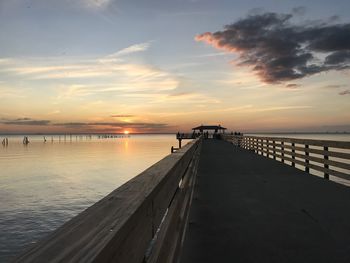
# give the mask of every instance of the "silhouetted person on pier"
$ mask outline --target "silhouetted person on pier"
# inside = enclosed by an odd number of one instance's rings
[[[23,144],[27,145],[28,143],[29,145],[29,140],[27,136],[25,136],[23,140]]]

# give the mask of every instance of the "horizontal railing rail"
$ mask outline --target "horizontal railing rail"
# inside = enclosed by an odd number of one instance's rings
[[[220,134],[221,138],[232,143],[232,144],[236,146],[240,146],[243,139],[243,135],[238,135],[224,134]]]
[[[126,262],[130,263],[153,262],[175,262],[180,252],[188,216],[198,163],[202,138],[197,138],[174,153],[169,155],[126,183],[63,225],[46,238],[30,248],[16,259],[15,262]]]
[[[325,179],[329,179],[329,176],[333,176],[348,180],[350,180],[350,142],[344,141],[319,140],[309,139],[303,139],[276,137],[244,136],[226,135],[225,134],[224,139],[231,142],[236,145],[246,149],[251,150],[258,154],[284,162],[288,162],[294,167],[298,165],[307,172],[311,174],[310,169],[322,173]]]
[[[177,133],[176,135],[176,139],[194,139],[199,137],[200,135],[197,133]]]

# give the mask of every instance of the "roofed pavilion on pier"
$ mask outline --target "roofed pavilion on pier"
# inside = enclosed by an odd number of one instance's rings
[[[220,125],[201,125],[193,128],[192,127],[193,132],[191,133],[182,133],[178,132],[176,136],[176,137],[179,142],[179,148],[181,148],[183,138],[184,139],[193,139],[197,138],[200,134],[204,134],[204,138],[217,138],[215,137],[219,134],[224,134],[227,128],[223,127]],[[172,150],[173,152],[173,147]]]
[[[225,130],[228,128],[223,127],[220,125],[200,125],[202,126],[198,126],[191,129],[195,132],[198,131],[201,133],[205,132],[214,131],[214,133],[225,133]]]

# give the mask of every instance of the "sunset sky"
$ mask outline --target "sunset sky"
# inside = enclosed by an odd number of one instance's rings
[[[185,131],[200,124],[221,124],[229,129],[247,132],[350,131],[350,2],[346,0],[317,0],[313,1],[285,0],[215,0],[11,0],[0,0],[0,133],[91,132],[170,132]]]

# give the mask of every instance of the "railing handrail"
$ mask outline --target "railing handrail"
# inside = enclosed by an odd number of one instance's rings
[[[350,142],[348,141],[339,141],[327,140],[307,139],[294,138],[282,137],[273,137],[255,136],[245,135],[242,137],[250,138],[263,139],[273,141],[280,141],[308,145],[319,146],[323,147],[325,146],[329,147],[346,149],[350,149]]]
[[[323,173],[325,179],[329,179],[329,175],[345,179],[350,181],[350,141],[344,141],[321,140],[313,139],[306,139],[279,137],[254,136],[246,135],[242,136],[232,135],[224,135],[223,139],[230,141],[236,145],[262,155],[276,160],[278,158],[282,162],[289,161],[294,168],[296,164],[304,167],[306,172],[310,173],[310,169]]]
[[[115,190],[105,197],[69,221],[17,258],[14,262],[128,262],[132,263],[151,262],[161,262],[164,249],[170,249],[163,246],[163,242],[157,242],[156,237],[160,236],[166,240],[172,240],[178,247],[171,247],[174,257],[182,238],[178,230],[180,224],[183,230],[189,209],[185,209],[190,201],[193,187],[201,142],[201,138],[196,138],[174,153],[167,156]],[[170,231],[168,226],[165,230],[160,225],[169,226],[169,222],[173,222],[176,228],[175,233]],[[178,218],[182,212],[184,216]],[[167,262],[172,262],[169,257]],[[158,244],[155,248],[153,244]],[[171,213],[175,216],[170,217]]]

